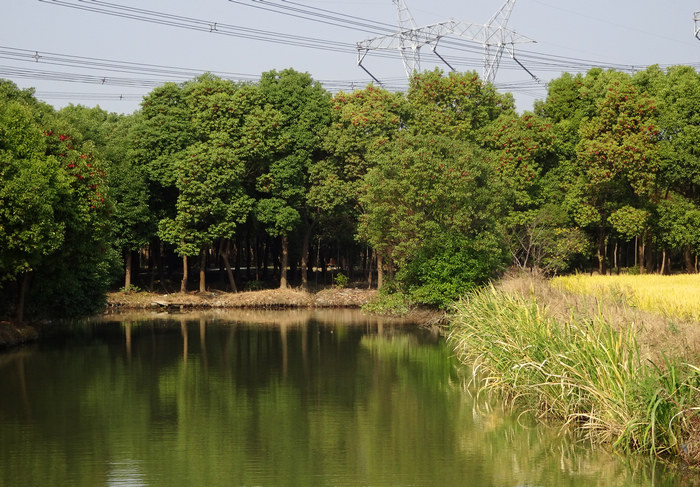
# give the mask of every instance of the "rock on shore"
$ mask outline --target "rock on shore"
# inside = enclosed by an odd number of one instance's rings
[[[0,321],[0,349],[7,348],[38,339],[38,334],[35,328],[28,326],[17,326],[9,322]]]

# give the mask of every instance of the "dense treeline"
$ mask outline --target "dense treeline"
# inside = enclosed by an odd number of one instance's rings
[[[141,287],[167,291],[188,290],[189,270],[199,269],[199,290],[215,287],[231,289],[331,283],[329,267],[359,281],[401,293],[416,302],[441,306],[510,265],[552,274],[578,269],[608,272],[626,268],[640,272],[697,271],[700,251],[700,75],[690,67],[677,66],[664,71],[655,67],[633,75],[596,69],[580,75],[565,74],[550,83],[547,98],[536,103],[534,112],[516,113],[511,94],[500,94],[473,73],[425,72],[414,76],[407,94],[390,93],[374,86],[332,96],[308,75],[291,70],[265,72],[257,83],[235,83],[207,74],[183,84],[167,83],[146,95],[138,112],[123,116],[75,105],[56,111],[6,80],[0,82],[0,307],[21,321],[25,306],[34,314],[80,314],[97,309],[108,286]]]

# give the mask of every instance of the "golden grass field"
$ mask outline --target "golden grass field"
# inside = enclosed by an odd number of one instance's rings
[[[624,303],[632,307],[666,316],[673,317],[700,322],[700,274],[686,274],[665,276],[656,274],[632,275],[579,275],[555,277],[551,282],[554,287],[567,292],[589,295]]]

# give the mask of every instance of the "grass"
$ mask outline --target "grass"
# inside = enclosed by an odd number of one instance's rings
[[[649,360],[639,342],[644,335],[645,323],[638,319],[626,322],[609,318],[612,312],[604,306],[592,306],[579,298],[566,302],[567,296],[539,281],[520,291],[511,286],[491,287],[473,293],[456,305],[448,336],[460,360],[473,366],[474,376],[483,390],[501,393],[514,405],[534,412],[540,418],[555,418],[573,427],[595,442],[609,444],[620,450],[640,452],[662,457],[678,456],[694,466],[700,463],[700,369],[684,361],[686,349],[670,358],[657,349],[656,362]],[[616,302],[613,309],[630,310]]]
[[[656,274],[644,275],[622,275],[612,276],[598,275],[594,276],[586,275],[576,275],[557,277],[552,280],[552,285],[563,290],[575,293],[597,296],[615,300],[621,300],[630,306],[651,312],[683,319],[688,319],[700,322],[700,274],[689,274],[664,276]]]

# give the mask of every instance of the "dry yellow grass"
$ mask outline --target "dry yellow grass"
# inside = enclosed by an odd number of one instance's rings
[[[624,303],[632,307],[647,311],[661,314],[665,316],[700,322],[700,274],[689,274],[666,276],[654,274],[644,275],[621,275],[603,276],[577,275],[558,277],[551,280],[552,285],[564,291],[586,295],[592,295]]]

